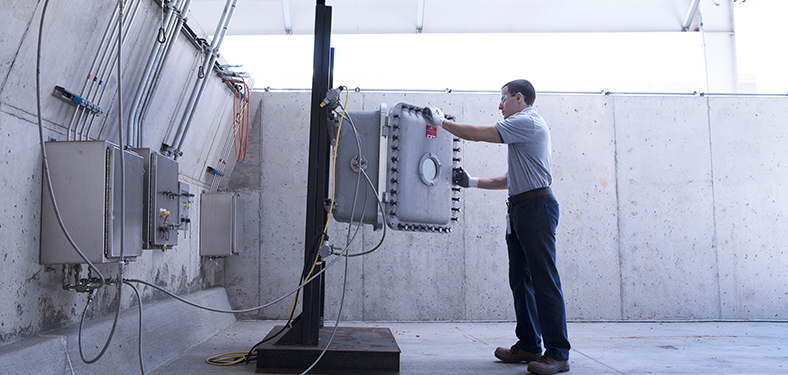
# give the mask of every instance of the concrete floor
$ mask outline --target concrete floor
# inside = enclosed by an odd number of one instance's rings
[[[570,354],[571,374],[788,374],[788,323],[704,322],[700,323],[569,323],[570,340],[573,348]],[[526,374],[526,364],[509,364],[498,361],[492,354],[497,346],[510,347],[513,343],[513,323],[377,323],[341,322],[342,327],[388,327],[392,332],[401,350],[400,363],[400,375],[427,374],[431,375]],[[194,347],[178,358],[153,370],[148,374],[222,374],[255,373],[256,365],[211,366],[205,363],[205,358],[226,352],[247,351],[267,334],[280,321],[241,321],[206,341]]]

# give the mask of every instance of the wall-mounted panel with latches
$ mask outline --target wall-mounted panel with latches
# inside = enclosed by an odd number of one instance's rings
[[[180,203],[180,193],[178,177],[178,162],[159,153],[155,150],[148,148],[138,148],[133,150],[143,157],[145,169],[144,180],[145,187],[144,196],[143,235],[144,249],[167,249],[177,245],[178,241],[177,231],[180,225],[179,209]]]
[[[457,190],[452,188],[452,170],[459,158],[459,140],[449,133],[432,125],[430,121],[425,117],[424,108],[399,102],[389,114],[391,128],[388,141],[387,191],[389,195],[386,200],[387,220],[390,227],[398,230],[447,233],[451,231],[453,221],[457,221],[458,204]]]
[[[383,218],[393,230],[449,233],[459,210],[459,189],[452,187],[452,169],[459,166],[459,140],[447,132],[432,125],[425,117],[425,108],[399,102],[387,114],[386,105],[382,103],[379,111],[347,112],[345,122],[349,119],[353,126],[343,124],[338,136],[339,142],[335,149],[336,157],[334,189],[335,202],[332,214],[338,222],[361,222],[374,225],[378,228]],[[376,195],[370,184],[376,188],[384,186],[385,190]],[[370,181],[359,175],[359,170],[365,170]],[[377,198],[383,202],[383,210],[381,218]],[[334,130],[339,122],[338,118],[334,123]],[[359,181],[358,194],[356,188],[356,181]]]

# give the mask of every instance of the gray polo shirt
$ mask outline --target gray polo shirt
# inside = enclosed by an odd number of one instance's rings
[[[512,115],[508,118],[494,123],[503,142],[508,145],[508,187],[509,197],[534,189],[548,187],[552,184],[551,163],[551,140],[549,130],[544,120],[533,107],[528,107],[522,111]]]

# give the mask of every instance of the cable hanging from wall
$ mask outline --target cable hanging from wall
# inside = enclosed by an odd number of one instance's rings
[[[41,98],[40,81],[42,37],[46,13],[50,0],[46,0],[43,4],[38,33],[35,77],[37,118],[44,173],[44,179],[47,185],[54,212],[61,230],[71,246],[87,264],[89,268],[89,279],[84,288],[76,288],[81,285],[76,282],[74,290],[88,293],[88,299],[80,321],[78,336],[78,344],[80,356],[83,362],[89,364],[94,363],[103,357],[109,347],[116,329],[122,300],[122,282],[125,263],[124,254],[124,234],[125,200],[121,200],[120,211],[120,248],[119,275],[116,280],[106,279],[97,267],[82,252],[69,233],[64,223],[58,207],[49,169],[43,133],[43,122],[41,112]],[[87,359],[84,354],[82,343],[82,330],[88,310],[97,290],[112,282],[118,284],[117,304],[114,320],[108,337],[100,351],[93,359]],[[112,21],[117,21],[118,27],[118,33],[115,39],[117,43],[116,66],[118,77],[121,77],[121,47],[123,42],[124,0],[118,0],[116,18],[113,13]],[[118,111],[119,143],[123,145],[121,94],[122,90],[120,79],[117,86],[118,94]],[[125,196],[125,162],[124,153],[120,152],[120,190],[121,196]],[[90,271],[94,271],[99,275],[93,283]]]

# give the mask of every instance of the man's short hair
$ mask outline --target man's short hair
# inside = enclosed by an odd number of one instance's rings
[[[517,92],[521,93],[524,97],[525,102],[530,106],[535,102],[536,96],[535,90],[532,84],[528,80],[522,79],[518,79],[509,82],[502,87],[506,87],[510,95],[516,95]]]

